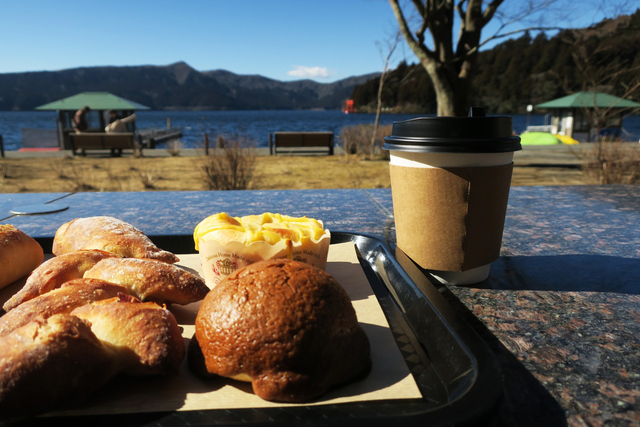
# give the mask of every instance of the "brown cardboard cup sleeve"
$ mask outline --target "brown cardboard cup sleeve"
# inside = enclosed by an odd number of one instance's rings
[[[461,272],[485,265],[497,260],[499,256],[513,166],[512,162],[507,165],[482,167],[430,168],[418,168],[390,165],[390,172],[397,241],[397,246],[422,268],[433,270]]]

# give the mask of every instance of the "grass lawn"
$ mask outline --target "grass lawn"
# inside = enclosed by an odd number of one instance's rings
[[[35,192],[108,191],[190,191],[207,189],[202,170],[203,157],[142,157],[100,158],[96,157],[44,158],[10,158],[0,159],[0,193]],[[389,187],[388,162],[363,160],[354,157],[338,156],[256,156],[255,176],[250,189],[293,189],[378,188]],[[579,169],[558,167],[531,167],[515,166],[511,185],[573,185],[585,183]]]

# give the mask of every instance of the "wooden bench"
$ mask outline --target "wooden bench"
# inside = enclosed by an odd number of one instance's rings
[[[275,132],[269,135],[269,147],[271,156],[279,153],[298,154],[323,154],[334,155],[334,136],[333,132]]]
[[[107,149],[112,150],[112,155],[115,150],[129,149],[142,148],[137,146],[133,133],[88,133],[70,133],[69,136],[71,143],[71,147],[74,155],[76,155],[76,150],[88,150],[99,149],[103,150]]]

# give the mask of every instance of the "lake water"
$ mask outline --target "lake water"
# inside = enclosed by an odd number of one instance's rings
[[[260,147],[268,146],[269,134],[278,131],[333,131],[337,138],[342,127],[360,124],[372,124],[375,119],[375,114],[345,114],[338,110],[324,111],[274,111],[142,111],[137,113],[136,127],[141,128],[165,128],[170,117],[172,127],[181,127],[183,131],[182,141],[185,148],[192,148],[202,144],[204,134],[208,133],[211,141],[215,141],[216,135],[240,135],[255,140]],[[0,133],[3,137],[5,150],[18,150],[21,146],[21,128],[44,129],[56,129],[56,112],[16,112],[0,111]],[[624,129],[631,134],[627,139],[637,141],[640,137],[640,115],[625,117]],[[417,114],[382,114],[380,121],[382,125],[425,115]],[[527,115],[512,115],[514,131],[519,134],[526,129]],[[529,125],[545,125],[545,115],[530,115]],[[89,120],[97,126],[98,122],[97,111]]]

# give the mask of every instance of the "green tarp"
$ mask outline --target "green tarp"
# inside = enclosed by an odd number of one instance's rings
[[[79,94],[37,107],[36,110],[71,110],[75,111],[85,106],[89,106],[93,110],[148,110],[150,108],[143,105],[117,96],[106,92],[84,92]]]
[[[549,133],[541,132],[528,132],[520,135],[521,141],[521,145],[556,145],[561,143],[561,141],[553,135]]]

